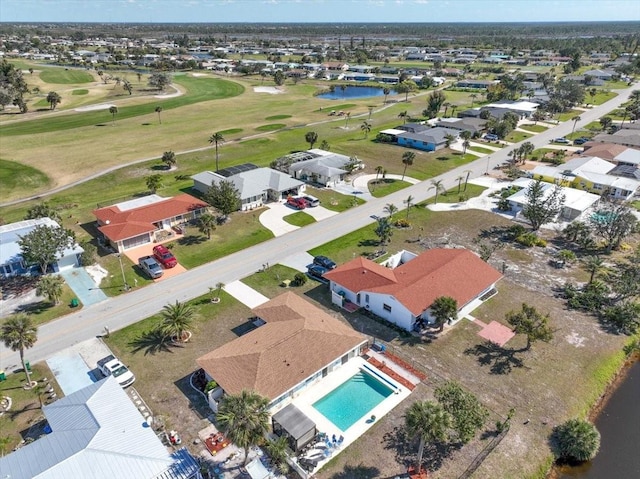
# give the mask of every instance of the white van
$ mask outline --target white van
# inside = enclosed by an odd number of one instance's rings
[[[302,197],[306,200],[309,207],[314,207],[319,206],[320,202],[317,198],[310,195],[305,195]]]

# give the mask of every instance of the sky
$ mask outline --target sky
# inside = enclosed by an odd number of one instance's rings
[[[527,22],[554,21],[613,21],[640,20],[640,1],[636,0],[0,0],[0,22],[93,22],[172,23],[193,22],[216,23],[255,22],[320,22],[341,23],[356,22],[379,23],[412,22]]]

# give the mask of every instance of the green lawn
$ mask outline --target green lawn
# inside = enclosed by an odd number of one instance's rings
[[[473,145],[468,147],[468,150],[471,150],[480,153],[486,154],[490,154],[494,152],[493,150],[486,148],[474,146]]]
[[[220,131],[219,133],[223,135],[223,136],[226,135],[236,134],[241,132],[244,130],[241,128],[230,128],[232,129],[228,129]]]
[[[276,123],[272,124],[262,125],[255,128],[256,132],[257,131],[265,132],[278,130],[286,127],[286,124],[279,123]]]
[[[233,97],[242,94],[245,88],[237,83],[215,78],[198,78],[182,75],[174,77],[173,81],[187,89],[187,93],[181,96],[167,99],[160,99],[150,98],[148,102],[137,105],[119,107],[115,122],[142,115],[155,114],[156,106],[162,106],[164,111],[201,102]],[[76,112],[53,117],[41,118],[26,122],[20,122],[4,125],[2,129],[3,136],[27,135],[71,129],[100,124],[110,124],[113,116],[106,110],[97,110],[80,113]]]
[[[599,105],[617,96],[617,93],[613,92],[607,92],[599,90],[597,94],[593,97],[588,94],[585,97],[585,102],[594,105]],[[626,89],[626,83],[624,87]]]
[[[94,77],[86,71],[77,69],[49,68],[45,68],[40,72],[39,76],[42,81],[52,84],[70,84],[89,83],[94,81]]]
[[[288,223],[295,226],[302,227],[311,224],[315,222],[315,220],[312,216],[304,212],[300,211],[283,217],[283,220]]]
[[[77,96],[83,95],[87,95],[89,92],[89,90],[85,89],[77,89],[72,91],[72,95]]]
[[[412,185],[405,181],[403,181],[394,179],[380,178],[377,180],[373,180],[369,182],[368,186],[369,190],[374,197],[379,198],[383,197],[400,190]]]
[[[322,206],[332,211],[341,212],[364,203],[365,201],[355,195],[353,196],[344,195],[328,189],[320,189],[308,186],[305,192],[319,199]]]
[[[9,197],[14,190],[36,190],[50,184],[50,179],[42,172],[31,167],[14,162],[0,159],[0,183],[3,197]]]
[[[570,121],[573,117],[578,116],[582,113],[584,113],[580,110],[570,110],[570,111],[559,114],[557,118],[560,122]]]
[[[542,125],[536,124],[534,125],[523,125],[519,126],[519,128],[536,133],[539,133],[547,130],[549,128],[547,127]]]
[[[532,135],[530,134],[518,131],[512,131],[505,139],[506,141],[514,143],[517,143],[527,139],[531,137]]]
[[[72,290],[65,284],[63,287],[63,292],[58,305],[55,305],[46,300],[25,304],[22,311],[30,315],[33,320],[35,325],[40,325],[81,309],[82,305],[79,301],[79,307],[73,308],[70,306],[71,300],[76,297]]]
[[[283,281],[288,280],[293,280],[298,271],[283,265],[278,264],[270,266],[267,270],[255,273],[243,279],[242,282],[269,298],[273,298],[285,292],[289,289],[293,290],[299,293],[304,293],[318,285],[315,281],[309,280],[305,285],[287,288],[283,286]]]
[[[460,190],[456,187],[438,195],[438,203],[456,203],[471,198],[479,196],[487,189],[484,187],[472,184],[467,184],[465,189],[464,181],[462,181],[460,185]],[[426,204],[433,204],[435,198],[427,200]]]
[[[270,116],[265,118],[265,120],[270,121],[278,120],[287,119],[292,117],[292,115],[284,114],[280,114],[282,115],[276,115]]]
[[[631,204],[633,207],[640,211],[640,200],[638,201],[633,201]]]

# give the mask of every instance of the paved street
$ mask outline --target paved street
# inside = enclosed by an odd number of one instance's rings
[[[412,195],[416,204],[434,196],[429,179],[379,199],[373,199],[364,204],[327,219],[191,270],[185,273],[86,308],[40,327],[36,345],[25,353],[26,358],[33,363],[43,360],[72,345],[103,333],[105,326],[115,331],[156,313],[167,303],[188,300],[207,293],[209,287],[221,282],[227,284],[258,271],[264,263],[277,264],[282,259],[292,254],[306,251],[374,222],[374,216],[382,215],[385,204],[392,203],[401,206],[404,199]],[[465,176],[470,170],[470,177],[478,177],[508,159],[508,152],[520,144],[516,144],[439,176],[447,190],[457,185],[456,177]],[[576,129],[598,119],[627,100],[631,91],[639,87],[635,86],[619,92],[617,97],[591,110],[582,112]],[[574,126],[571,120],[528,139],[537,147],[547,146],[551,139],[569,134]],[[10,372],[19,366],[19,356],[0,344],[0,368]]]

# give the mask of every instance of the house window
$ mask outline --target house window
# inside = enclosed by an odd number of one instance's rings
[[[366,294],[365,297],[365,302],[368,303],[369,303],[369,294]]]
[[[392,310],[391,306],[387,304],[383,304],[383,309],[388,312],[391,312]]]

